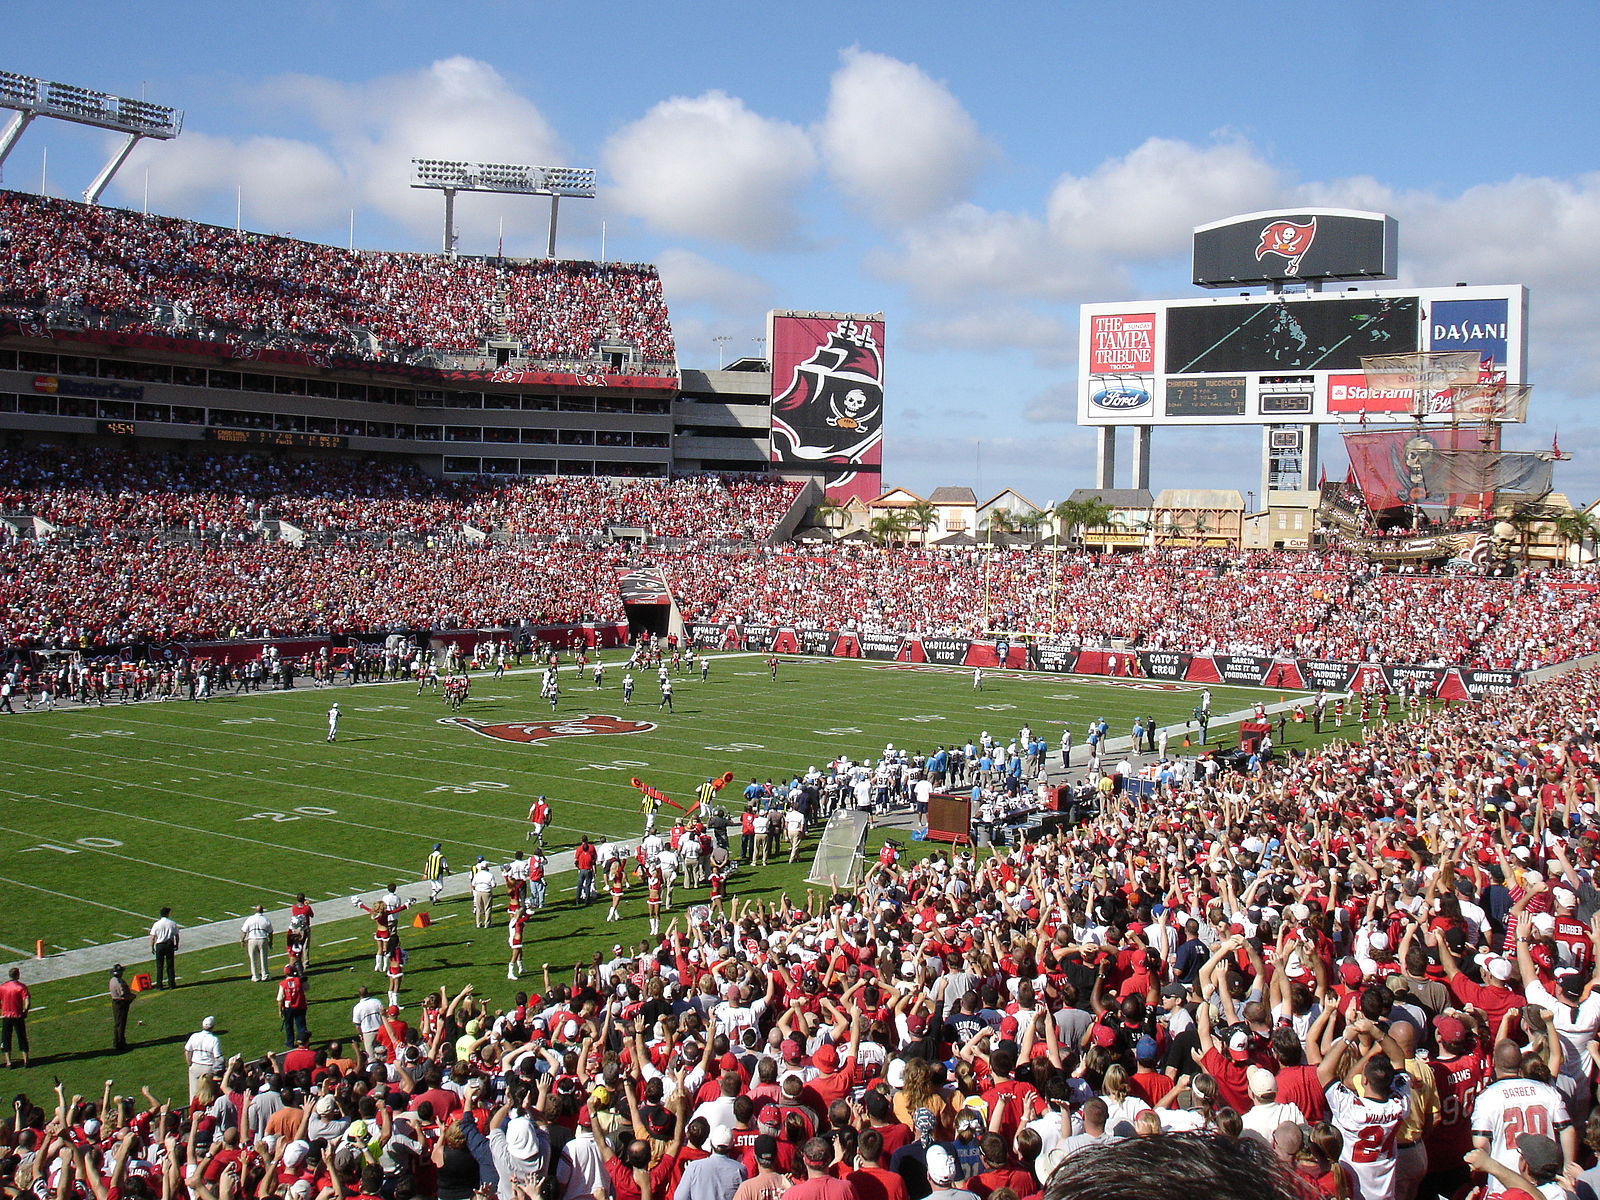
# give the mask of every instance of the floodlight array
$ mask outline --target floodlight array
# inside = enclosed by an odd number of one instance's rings
[[[162,140],[176,137],[182,130],[183,113],[176,108],[9,72],[0,72],[0,107],[15,109],[29,117],[37,116],[50,117]]]
[[[474,191],[592,198],[596,195],[595,170],[586,168],[552,167],[413,158],[413,187],[461,191]]]

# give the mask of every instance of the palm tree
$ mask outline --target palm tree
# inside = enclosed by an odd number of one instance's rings
[[[1210,525],[1207,517],[1202,514],[1195,517],[1191,525],[1191,532],[1194,537],[1201,538],[1210,532]]]
[[[993,541],[994,535],[1010,533],[1016,531],[1016,519],[1008,509],[1000,508],[992,511],[985,517],[982,526],[989,536],[989,541]]]
[[[1506,520],[1515,527],[1518,533],[1518,556],[1521,568],[1526,569],[1530,558],[1529,537],[1531,529],[1539,521],[1532,509],[1524,505],[1519,504],[1507,515]]]
[[[1071,541],[1071,536],[1080,523],[1079,516],[1082,507],[1080,503],[1069,499],[1058,503],[1049,511],[1055,522],[1056,535],[1058,543],[1064,532],[1067,536],[1067,540]]]
[[[895,510],[876,517],[868,524],[868,533],[881,545],[888,545],[897,542],[904,543],[911,524],[903,512]]]
[[[815,520],[817,524],[830,529],[836,529],[842,526],[847,509],[845,505],[824,501],[815,508]]]
[[[1571,555],[1572,548],[1576,546],[1578,551],[1577,560],[1581,564],[1585,543],[1600,537],[1600,524],[1586,512],[1574,509],[1560,513],[1552,522],[1553,530],[1563,543],[1562,562],[1566,562]]]
[[[1170,540],[1176,540],[1185,537],[1187,533],[1187,528],[1179,518],[1173,515],[1161,528],[1160,532]]]
[[[1027,533],[1037,535],[1040,529],[1050,521],[1050,514],[1040,511],[1029,511],[1013,515],[1013,523],[1017,532]]]
[[[937,507],[928,501],[919,501],[906,507],[903,511],[911,528],[920,532],[922,544],[926,545],[928,529],[939,527],[940,520]]]
[[[1066,500],[1056,505],[1052,512],[1056,519],[1069,530],[1069,540],[1075,540],[1081,531],[1104,528],[1110,523],[1112,511],[1097,495],[1081,501]]]

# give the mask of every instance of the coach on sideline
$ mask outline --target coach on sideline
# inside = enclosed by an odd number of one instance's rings
[[[171,917],[171,908],[163,906],[158,919],[152,926],[149,935],[154,962],[155,985],[158,989],[175,988],[175,958],[180,938],[180,928]]]

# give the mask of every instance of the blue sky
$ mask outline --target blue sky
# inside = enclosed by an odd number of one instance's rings
[[[1509,444],[1547,446],[1554,431],[1577,458],[1558,473],[1558,486],[1585,502],[1600,492],[1600,427],[1590,401],[1599,382],[1600,175],[1593,122],[1600,88],[1585,55],[1600,33],[1600,6],[1589,4],[957,4],[327,3],[115,5],[11,0],[2,68],[178,105],[188,113],[182,138],[139,150],[106,200],[196,218],[232,224],[238,188],[246,226],[336,242],[375,248],[435,249],[440,234],[438,197],[404,187],[411,154],[597,166],[603,197],[562,207],[562,254],[606,256],[661,264],[685,365],[716,364],[720,334],[730,355],[756,351],[768,307],[885,312],[889,327],[885,482],[924,491],[943,483],[1016,488],[1042,503],[1092,482],[1093,438],[1071,422],[1079,302],[1200,295],[1188,282],[1187,231],[1197,223],[1286,203],[1373,208],[1399,217],[1402,283],[1526,283],[1531,290],[1533,414]],[[1157,433],[1152,477],[1156,486],[1256,486],[1259,433],[1227,430]],[[77,196],[104,157],[103,135],[38,122],[7,162],[5,185],[36,190],[46,153],[51,193]],[[464,250],[492,251],[503,221],[507,252],[538,252],[546,218],[540,202],[481,197],[460,204]]]

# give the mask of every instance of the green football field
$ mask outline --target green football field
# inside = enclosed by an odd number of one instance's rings
[[[774,682],[761,655],[714,658],[709,681],[675,679],[675,713],[658,712],[654,672],[640,672],[632,706],[622,705],[620,663],[609,665],[603,690],[565,670],[555,729],[536,674],[480,675],[457,723],[438,695],[402,683],[248,695],[19,715],[0,721],[0,882],[8,899],[0,916],[0,959],[31,958],[37,940],[49,955],[144,935],[163,903],[184,927],[236,920],[258,903],[274,909],[304,890],[319,911],[312,980],[314,1036],[343,1033],[354,986],[370,978],[369,921],[355,919],[347,897],[391,882],[414,884],[434,841],[458,871],[482,854],[498,864],[526,845],[526,811],[535,794],[548,794],[554,809],[551,849],[571,846],[583,833],[598,839],[637,837],[641,829],[635,775],[687,805],[704,778],[733,771],[732,800],[751,778],[781,778],[842,753],[876,759],[886,743],[928,750],[989,732],[1009,738],[1027,721],[1055,748],[1064,722],[1072,727],[1080,763],[1085,725],[1101,715],[1124,738],[1138,715],[1181,725],[1198,700],[1198,686],[989,671],[979,693],[966,669],[785,658]],[[227,1049],[255,1053],[276,1047],[271,997],[249,983],[236,946],[180,955],[178,991],[141,997],[135,1010],[151,1014],[148,1048],[129,1053],[159,1078],[181,1077],[181,1040],[206,1011],[234,1030]],[[470,981],[504,988],[505,930],[477,931],[465,920],[416,933],[407,992]],[[104,1047],[103,974],[38,986],[34,1039],[71,1042],[71,1062],[92,1063]],[[567,963],[643,932],[642,902],[630,901],[628,922],[605,927],[600,908],[541,916],[540,941]],[[769,899],[803,884],[804,862],[737,874],[733,895]],[[1213,714],[1225,714],[1284,693],[1213,686]],[[325,741],[327,708],[336,698],[343,713],[337,742]],[[552,880],[552,898],[571,902],[569,875]],[[449,900],[441,919],[471,916],[464,901]],[[536,741],[506,741],[490,735],[498,725]],[[1218,722],[1212,742],[1233,736]],[[324,1005],[335,1027],[315,1018]]]
[[[733,799],[751,777],[778,778],[839,754],[876,758],[887,743],[926,749],[990,732],[1007,738],[1028,721],[1055,747],[1064,721],[1081,748],[1087,721],[1103,715],[1115,736],[1127,735],[1137,715],[1182,723],[1198,700],[1198,687],[990,671],[980,693],[965,670],[813,659],[784,660],[774,683],[759,656],[715,658],[709,680],[677,678],[673,713],[661,712],[654,674],[641,673],[631,706],[622,705],[619,667],[610,667],[602,690],[566,671],[553,737],[525,743],[488,736],[500,723],[542,734],[553,718],[534,673],[479,677],[457,724],[438,695],[401,684],[218,697],[209,703],[174,701],[19,716],[1,722],[0,881],[19,902],[0,915],[0,951],[28,956],[41,938],[50,953],[141,934],[164,903],[185,926],[240,916],[256,903],[280,907],[302,890],[315,902],[416,879],[434,841],[458,870],[481,854],[498,863],[525,844],[528,804],[541,792],[553,803],[553,846],[639,835],[637,777],[687,804],[705,777],[734,771]],[[1212,688],[1216,715],[1248,706],[1262,691]],[[326,742],[326,710],[335,699],[342,709],[338,741]],[[606,732],[613,722],[581,719],[611,717],[638,732]]]

